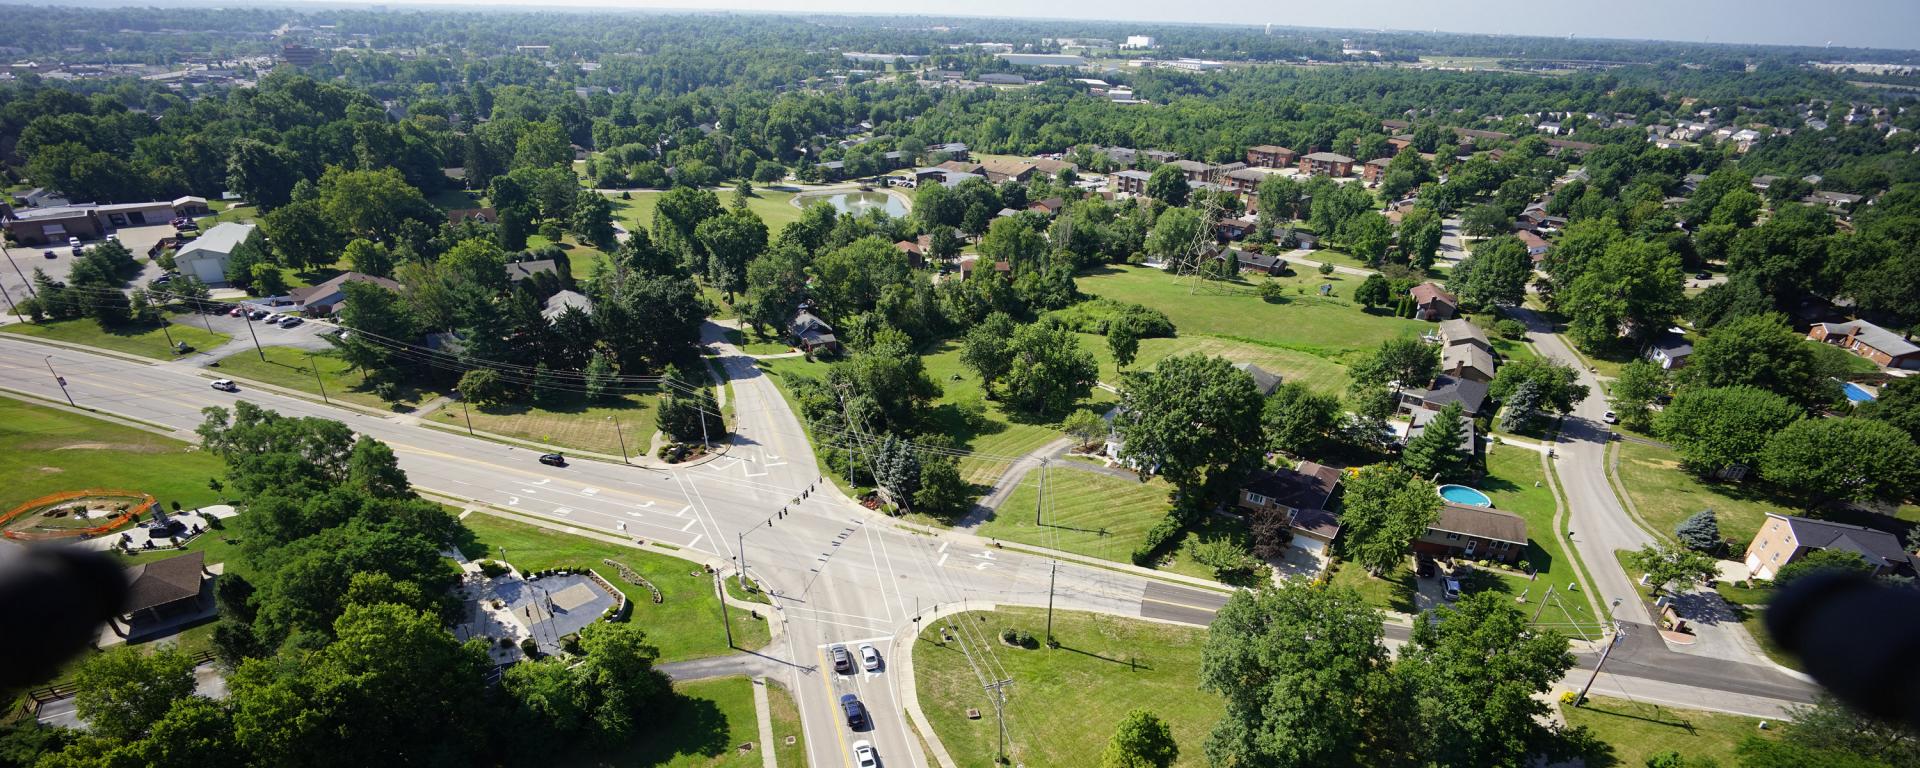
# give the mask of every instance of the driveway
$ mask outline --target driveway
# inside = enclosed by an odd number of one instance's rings
[[[213,349],[201,349],[166,364],[190,367],[202,367],[230,355],[253,350],[256,337],[260,346],[284,346],[313,351],[329,350],[332,346],[322,335],[334,331],[338,327],[323,320],[308,320],[291,329],[224,315],[196,314],[175,316],[174,323],[230,335],[231,339],[226,344]]]

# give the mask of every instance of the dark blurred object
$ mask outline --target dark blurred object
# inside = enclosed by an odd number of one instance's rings
[[[130,590],[120,567],[105,553],[62,547],[32,547],[0,551],[0,615],[8,629],[0,634],[0,657],[9,660],[0,666],[0,687],[24,687],[52,678],[66,661],[92,645],[104,623],[120,613]]]
[[[1867,714],[1920,728],[1920,642],[1920,589],[1887,587],[1857,573],[1823,572],[1802,577],[1771,599],[1764,619],[1769,632],[1781,647],[1795,655],[1820,684],[1847,704]]]

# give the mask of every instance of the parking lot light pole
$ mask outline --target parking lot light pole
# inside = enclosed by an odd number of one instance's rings
[[[0,253],[4,253],[5,257],[13,269],[23,282],[29,292],[30,296],[37,299],[37,292],[34,287],[32,282],[26,278],[11,255],[11,252],[5,246],[3,240],[0,240]]]

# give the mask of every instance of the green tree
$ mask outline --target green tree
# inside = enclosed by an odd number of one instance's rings
[[[1773,584],[1776,589],[1783,589],[1798,580],[1815,573],[1826,572],[1856,573],[1865,576],[1873,575],[1875,568],[1860,553],[1841,549],[1816,549],[1778,568],[1775,573]]]
[[[1178,207],[1186,205],[1191,188],[1183,172],[1177,167],[1170,165],[1162,165],[1151,173],[1145,187],[1146,196],[1170,206]]]
[[[1804,419],[1793,423],[1769,437],[1758,459],[1762,477],[1796,495],[1810,505],[1852,501],[1897,500],[1904,498],[1920,480],[1920,450],[1909,435],[1892,425],[1881,421],[1851,417],[1834,419]]]
[[[612,356],[603,350],[595,349],[584,372],[585,380],[584,384],[586,397],[590,400],[601,400],[607,395],[616,375]]]
[[[1920,731],[1911,726],[1863,714],[1825,693],[1817,697],[1812,705],[1799,705],[1788,708],[1790,721],[1779,741],[1812,752],[1825,753],[1822,758],[1805,761],[1798,764],[1856,768],[1852,762],[1908,768],[1920,764]],[[1775,768],[1771,763],[1763,768]]]
[[[1512,222],[1504,210],[1497,205],[1489,203],[1475,206],[1466,211],[1462,218],[1462,229],[1466,234],[1476,237],[1492,237],[1508,233],[1511,229]]]
[[[1206,480],[1257,455],[1261,445],[1261,397],[1251,377],[1222,358],[1188,355],[1164,358],[1150,371],[1130,372],[1125,378],[1121,393],[1121,411],[1114,423],[1124,443],[1123,457],[1162,475],[1185,493],[1197,491]]]
[[[1643,359],[1636,359],[1623,366],[1608,392],[1609,405],[1624,426],[1639,430],[1647,430],[1652,422],[1651,404],[1670,392],[1671,387],[1667,371],[1651,361]]]
[[[1338,397],[1316,391],[1301,382],[1291,381],[1283,384],[1265,399],[1262,418],[1268,449],[1295,456],[1311,455],[1341,426],[1342,414]]]
[[[1369,309],[1379,306],[1384,306],[1392,301],[1391,289],[1387,278],[1378,273],[1372,273],[1354,290],[1353,299]]]
[[[1674,531],[1675,537],[1684,545],[1694,550],[1710,554],[1716,553],[1723,545],[1716,515],[1710,507],[1690,516],[1677,525]]]
[[[1109,326],[1106,336],[1108,346],[1117,368],[1125,368],[1132,365],[1137,354],[1140,340],[1147,330],[1144,323],[1138,315],[1128,314],[1116,318]]]
[[[1405,731],[1402,745],[1424,762],[1435,765],[1469,765],[1514,768],[1530,764],[1550,735],[1544,723],[1550,709],[1543,696],[1573,667],[1574,659],[1563,636],[1531,626],[1526,615],[1505,595],[1490,591],[1466,595],[1459,602],[1436,609],[1433,620],[1415,622],[1411,641],[1401,649],[1394,675],[1411,695],[1419,724]]]
[[[1421,433],[1407,443],[1401,459],[1401,464],[1418,477],[1431,478],[1459,478],[1464,472],[1472,456],[1461,451],[1460,446],[1466,436],[1462,407],[1459,403],[1448,403]]]
[[[1145,245],[1147,253],[1163,260],[1174,260],[1191,256],[1188,251],[1200,235],[1203,223],[1198,212],[1185,208],[1170,208],[1160,214],[1146,240]]]
[[[577,194],[568,223],[568,230],[584,241],[602,249],[612,248],[616,244],[616,232],[612,216],[613,206],[605,196],[591,191],[583,190]]]
[[[872,459],[875,484],[891,493],[892,498],[909,507],[922,479],[922,466],[918,451],[911,442],[890,434],[880,441]]]
[[[177,649],[165,648],[150,654],[122,644],[88,658],[75,668],[73,683],[78,690],[74,703],[75,711],[96,734],[124,741],[139,739],[161,720],[176,702],[192,696],[195,690],[193,660]]]
[[[1439,249],[1444,231],[1442,219],[1438,213],[1425,206],[1417,206],[1404,214],[1400,224],[1398,238],[1401,250],[1412,266],[1418,269],[1430,268]]]
[[[768,239],[766,226],[757,215],[750,212],[729,212],[703,221],[696,227],[696,237],[709,253],[707,275],[710,283],[725,292],[730,303],[734,293],[746,290],[748,264],[766,250]]]
[[[476,368],[466,372],[460,377],[457,388],[462,399],[474,405],[484,407],[504,402],[507,398],[507,382],[501,378],[497,371],[487,368]]]
[[[1454,268],[1446,283],[1466,304],[1480,307],[1511,306],[1519,304],[1525,297],[1526,283],[1532,273],[1532,262],[1525,246],[1516,237],[1500,236],[1478,244],[1470,255]]]
[[[1005,376],[1006,392],[1003,398],[1010,407],[1027,414],[1041,416],[1063,413],[1076,402],[1089,394],[1099,374],[1097,362],[1091,353],[1081,348],[1078,338],[1073,331],[1057,321],[1044,320],[1018,327],[1008,345],[1009,362]]]
[[[285,148],[254,139],[242,138],[232,142],[227,167],[227,184],[234,192],[263,210],[270,211],[289,202],[294,183],[302,178],[299,169],[302,163],[298,154]]]
[[[289,203],[262,216],[261,225],[282,265],[298,270],[307,270],[331,265],[339,257],[343,236],[318,200],[306,200]]]
[[[919,489],[913,500],[913,507],[921,513],[947,518],[952,518],[968,508],[972,502],[971,488],[960,475],[956,460],[950,457],[933,456],[923,461]]]
[[[1609,244],[1599,258],[1585,265],[1579,276],[1555,292],[1555,300],[1570,317],[1567,335],[1584,349],[1599,350],[1614,344],[1623,334],[1641,340],[1663,332],[1684,305],[1680,256],[1661,244],[1628,239]]]
[[[1438,517],[1442,501],[1429,481],[1402,468],[1389,465],[1371,465],[1346,481],[1342,516],[1344,552],[1347,558],[1378,576],[1402,565],[1406,559],[1411,541],[1422,534]]]
[[[1129,711],[1110,739],[1101,756],[1100,768],[1169,768],[1178,757],[1179,750],[1167,723],[1145,708],[1136,708]]]
[[[1717,561],[1711,556],[1671,542],[1662,542],[1657,545],[1648,543],[1639,550],[1625,553],[1623,557],[1629,567],[1646,575],[1645,581],[1652,593],[1657,595],[1665,589],[1676,595],[1685,593],[1697,586],[1715,579],[1718,572]]]
[[[1856,411],[1859,416],[1881,420],[1908,433],[1916,442],[1920,442],[1920,377],[1907,377],[1892,380],[1883,387],[1874,401],[1860,405]]]
[[[1370,386],[1393,387],[1396,398],[1398,391],[1410,388],[1424,388],[1439,372],[1439,349],[1412,336],[1392,338],[1384,342],[1372,353],[1357,363],[1351,371],[1356,390]]]
[[[1019,325],[1005,313],[995,312],[967,331],[962,342],[960,362],[981,378],[983,390],[990,395],[994,392],[994,385],[1008,374],[1013,362],[1012,340]]]
[[[805,250],[784,240],[762,256],[746,263],[746,293],[743,301],[737,306],[743,318],[762,334],[781,337],[806,295],[807,282]]]
[[[1382,262],[1393,240],[1393,228],[1385,217],[1369,210],[1349,218],[1342,224],[1337,237],[1354,255],[1369,264],[1377,265]]]
[[[1206,743],[1207,762],[1218,765],[1314,768],[1371,765],[1393,751],[1389,745],[1396,734],[1397,710],[1380,614],[1350,589],[1314,586],[1300,580],[1285,580],[1278,586],[1234,593],[1216,615],[1202,651],[1201,688],[1224,697],[1227,709]]]
[[[1107,422],[1095,411],[1083,408],[1074,411],[1060,424],[1060,430],[1078,441],[1078,445],[1083,446],[1091,444],[1108,434],[1109,428]]]
[[[1751,386],[1785,396],[1808,411],[1824,407],[1840,399],[1839,384],[1832,379],[1845,372],[1834,369],[1800,334],[1793,332],[1777,314],[1739,318],[1721,323],[1697,342],[1687,365],[1677,375],[1682,388]]]
[[[1541,407],[1564,415],[1572,412],[1575,407],[1590,395],[1590,387],[1579,382],[1578,372],[1570,366],[1544,358],[1527,358],[1508,361],[1501,366],[1489,386],[1489,392],[1495,399],[1506,400],[1524,384],[1533,383],[1542,399]]]
[[[419,226],[437,225],[440,220],[437,210],[429,203],[418,189],[409,184],[398,170],[390,167],[377,170],[347,170],[336,167],[328,170],[320,179],[317,202],[330,220],[348,236],[392,243],[401,241],[408,221],[417,222]]]
[[[1682,389],[1655,421],[1656,432],[1675,447],[1685,467],[1696,474],[1709,475],[1734,466],[1755,466],[1770,437],[1802,418],[1803,412],[1785,397],[1751,386]]]
[[[365,239],[355,239],[346,245],[344,254],[353,271],[365,274],[386,277],[392,274],[394,267],[393,255],[385,246]]]
[[[282,296],[289,290],[284,271],[274,264],[262,262],[253,265],[250,292],[257,296]]]

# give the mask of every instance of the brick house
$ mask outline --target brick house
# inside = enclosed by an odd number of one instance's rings
[[[1354,158],[1330,152],[1314,152],[1302,157],[1299,162],[1299,170],[1315,175],[1339,177],[1351,176]]]
[[[1415,317],[1418,319],[1437,322],[1453,318],[1458,312],[1458,299],[1435,282],[1426,282],[1415,286],[1409,290],[1409,295],[1415,305]]]
[[[1289,148],[1273,145],[1260,145],[1248,148],[1246,155],[1247,166],[1267,168],[1281,168],[1292,167],[1298,154]]]
[[[1390,158],[1378,158],[1368,161],[1361,167],[1363,180],[1367,183],[1377,183],[1382,180],[1391,161]]]
[[[1181,159],[1167,164],[1178,169],[1189,182],[1213,182],[1213,166],[1203,162]]]
[[[1883,367],[1909,369],[1920,369],[1920,347],[1905,337],[1864,320],[1854,320],[1846,323],[1815,323],[1809,331],[1808,338],[1841,347],[1860,357],[1866,358]]]
[[[809,307],[803,307],[796,314],[790,325],[790,332],[795,346],[808,353],[823,352],[830,354],[838,352],[840,345],[833,332],[833,327],[812,313]]]
[[[1260,470],[1251,474],[1241,488],[1236,506],[1247,513],[1281,515],[1294,533],[1294,544],[1309,551],[1320,552],[1337,536],[1339,525],[1337,518],[1325,509],[1339,485],[1341,474],[1339,469],[1304,460],[1295,469]]]
[[[1267,175],[1251,168],[1241,168],[1226,173],[1222,178],[1222,185],[1229,190],[1244,195],[1252,195],[1257,194],[1258,185]]]
[[[1441,557],[1454,557],[1475,560],[1495,560],[1510,564],[1522,559],[1529,540],[1526,521],[1519,516],[1490,508],[1443,503],[1438,518],[1412,545],[1414,552]]]
[[[1905,551],[1899,538],[1889,532],[1839,523],[1768,513],[1766,521],[1747,547],[1745,560],[1752,577],[1762,579],[1774,579],[1779,568],[1815,550],[1840,549],[1860,554],[1875,569],[1875,573],[1910,572],[1920,568],[1915,556]]]

